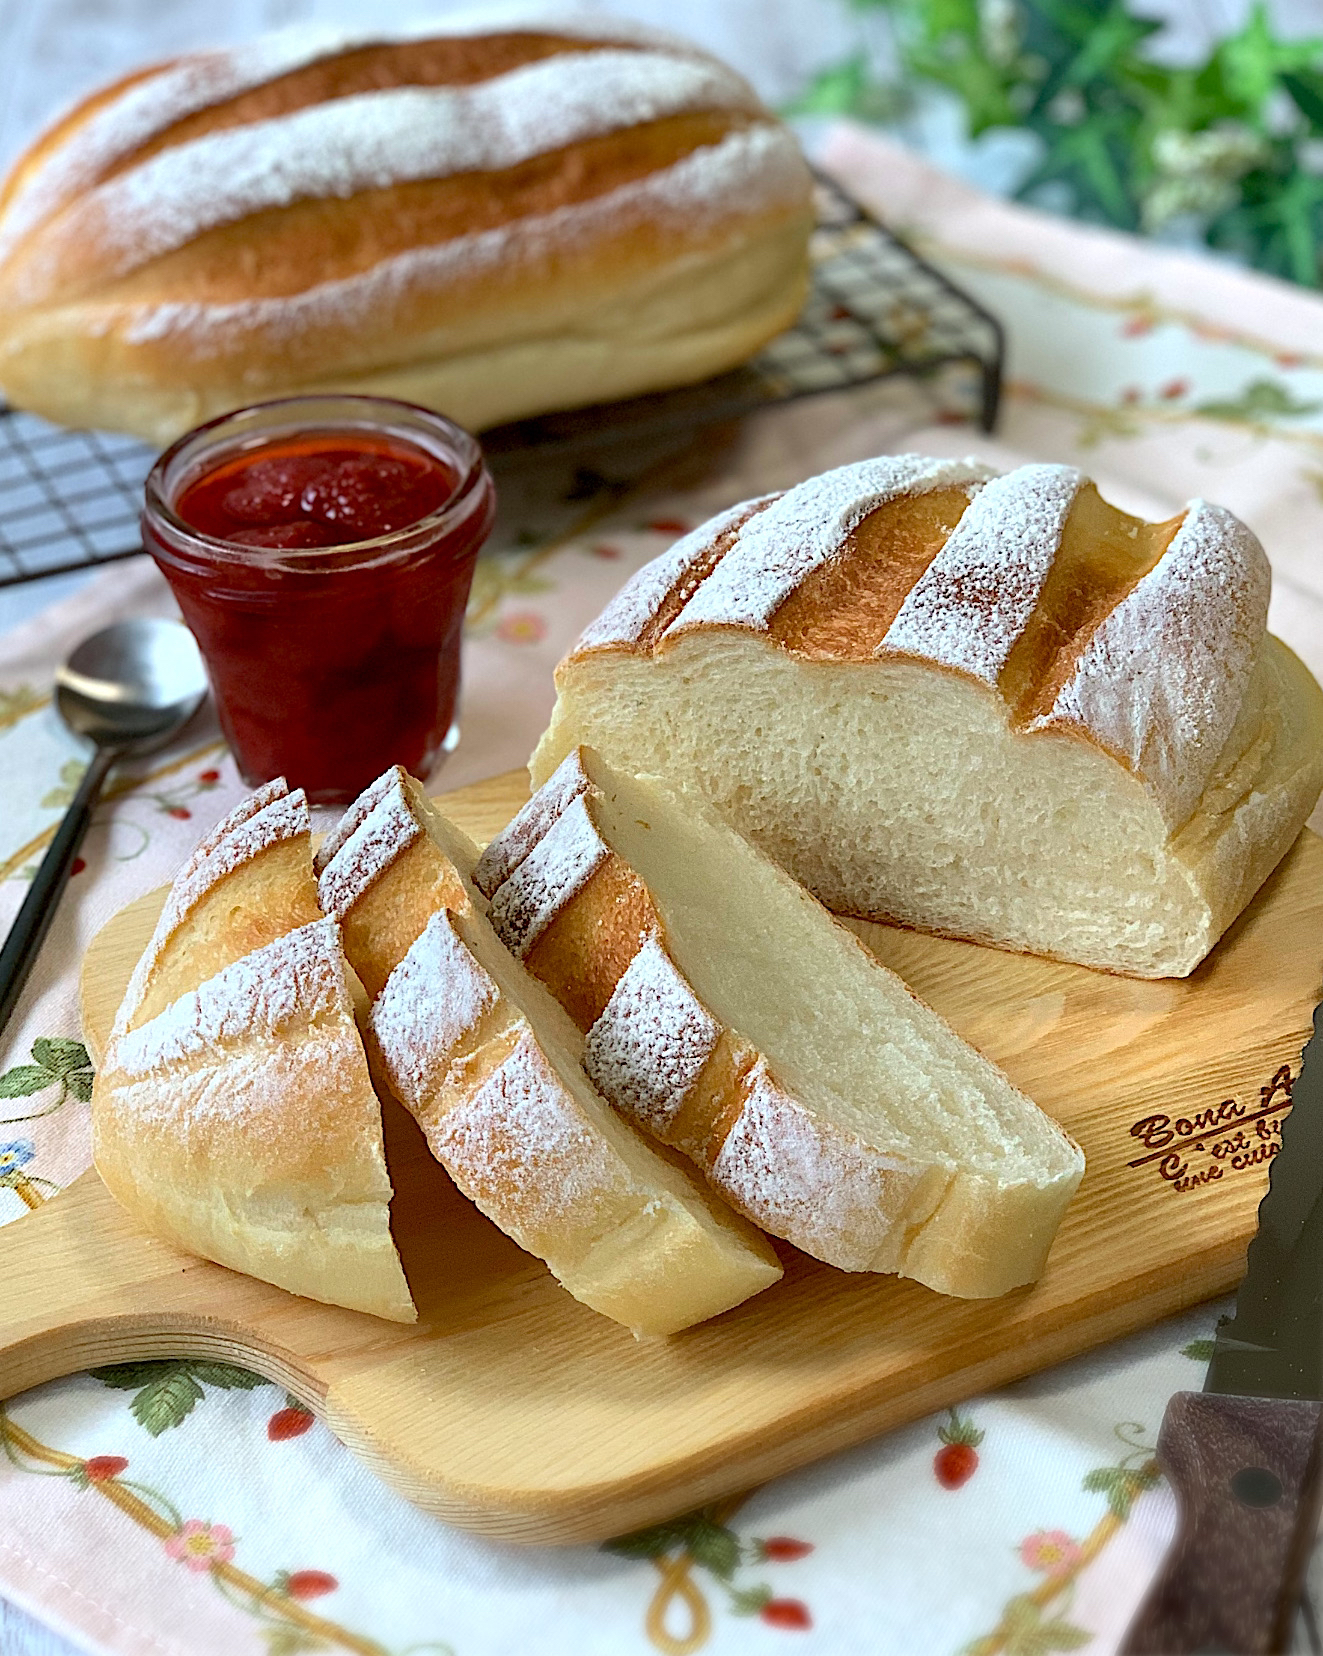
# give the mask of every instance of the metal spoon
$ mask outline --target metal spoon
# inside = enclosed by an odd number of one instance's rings
[[[174,735],[199,708],[208,690],[204,667],[191,633],[177,621],[141,619],[117,623],[82,641],[56,673],[56,707],[68,728],[95,744],[95,752],[41,864],[0,953],[0,1032],[5,1028],[54,917],[70,869],[110,771],[121,759],[162,745]]]

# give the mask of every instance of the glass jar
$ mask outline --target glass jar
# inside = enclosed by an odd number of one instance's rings
[[[165,575],[207,663],[221,724],[244,780],[253,786],[282,774],[316,803],[345,803],[392,763],[425,777],[453,742],[463,619],[476,560],[494,518],[495,492],[476,439],[441,415],[393,399],[321,394],[263,403],[212,420],[179,439],[157,462],[146,482],[143,542]],[[397,522],[419,499],[429,508],[415,522]]]

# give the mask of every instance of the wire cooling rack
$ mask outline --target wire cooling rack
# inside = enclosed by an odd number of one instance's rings
[[[896,374],[928,376],[954,363],[968,367],[976,393],[970,413],[986,431],[993,428],[1000,396],[1004,342],[998,321],[868,215],[837,186],[821,178],[815,186],[818,224],[812,239],[812,289],[798,322],[747,364],[699,385],[590,408],[515,422],[483,434],[484,447],[495,456],[526,450],[569,450],[602,440],[682,432],[795,398],[848,388]],[[139,552],[138,521],[144,480],[156,456],[150,447],[124,435],[64,429],[0,404],[0,587],[115,560]]]

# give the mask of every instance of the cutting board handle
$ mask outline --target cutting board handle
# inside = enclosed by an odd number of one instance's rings
[[[263,1296],[288,1297],[182,1252],[138,1230],[109,1195],[94,1169],[40,1207],[0,1230],[0,1399],[70,1373],[115,1362],[196,1355],[254,1368],[311,1402],[323,1400],[326,1388],[286,1350],[261,1338],[253,1301]]]

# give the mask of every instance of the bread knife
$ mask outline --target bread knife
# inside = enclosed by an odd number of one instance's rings
[[[1185,1653],[1268,1653],[1286,1651],[1317,1525],[1320,1487],[1320,1422],[1323,1382],[1323,1010],[1317,1009],[1270,1176],[1232,1316],[1220,1320],[1203,1392],[1179,1392],[1170,1399],[1158,1438],[1157,1458],[1178,1499],[1178,1531],[1157,1579],[1120,1646],[1125,1656],[1181,1656]]]

